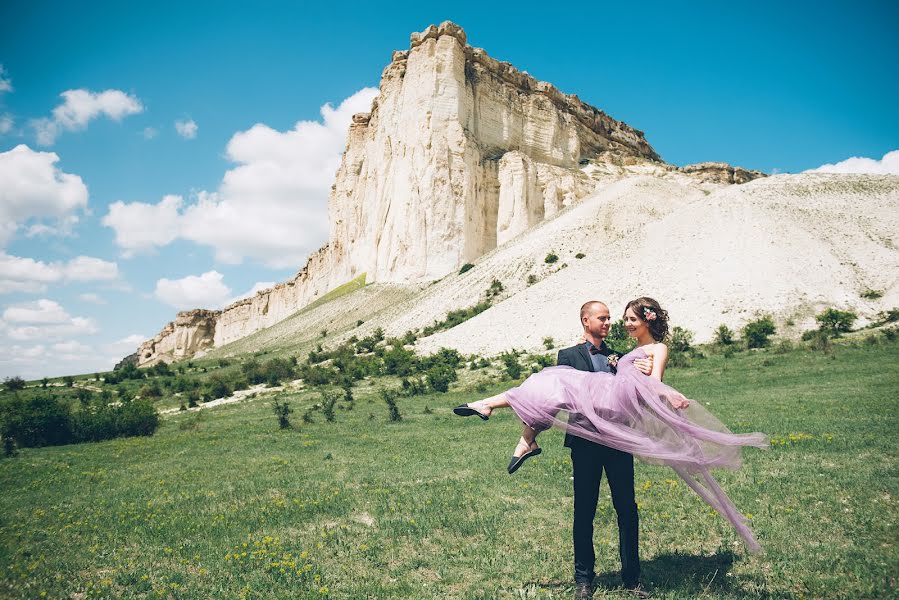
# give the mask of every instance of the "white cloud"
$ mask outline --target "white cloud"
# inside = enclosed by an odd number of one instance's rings
[[[377,89],[365,88],[346,99],[336,108],[326,103],[321,109],[322,121],[299,121],[292,130],[280,132],[261,123],[234,135],[227,145],[227,157],[238,165],[226,172],[217,192],[199,192],[194,203],[183,208],[174,206],[178,225],[172,225],[172,204],[164,199],[157,205],[116,203],[102,222],[116,230],[116,241],[126,254],[169,243],[177,237],[214,248],[218,260],[230,264],[240,263],[246,258],[254,259],[274,268],[299,267],[307,255],[326,241],[328,231],[327,200],[345,144],[346,134],[353,114],[370,110],[372,100],[377,94]],[[148,219],[150,235],[144,234],[143,221],[128,211],[136,205]]]
[[[199,308],[218,308],[224,305],[231,295],[231,290],[223,282],[223,275],[216,271],[210,271],[198,276],[188,276],[178,280],[160,279],[156,283],[155,295],[159,300],[180,310]]]
[[[0,116],[0,136],[8,133],[12,130],[14,122],[13,116],[7,113]]]
[[[16,341],[43,340],[53,340],[75,336],[96,333],[98,329],[92,319],[81,317],[73,317],[57,302],[47,299],[41,299],[36,301],[7,307],[0,319],[0,332],[8,338]]]
[[[132,334],[116,341],[105,345],[104,349],[107,354],[121,358],[127,355],[134,353],[143,342],[148,339],[148,336],[137,334]]]
[[[81,293],[78,297],[81,301],[92,303],[92,304],[103,305],[108,303],[96,293]]]
[[[895,150],[885,154],[880,160],[861,157],[852,157],[835,164],[826,164],[814,169],[811,169],[804,172],[852,173],[865,174],[888,174],[899,175],[899,150]]]
[[[6,71],[2,64],[0,64],[0,94],[13,91],[13,89],[11,80],[8,76]]]
[[[97,93],[82,89],[66,90],[61,95],[65,101],[54,109],[50,118],[35,119],[31,122],[36,132],[38,144],[51,146],[62,131],[76,131],[85,129],[90,121],[101,116],[105,116],[116,121],[121,121],[124,117],[142,112],[144,108],[139,99],[119,90],[107,90]]]
[[[19,292],[28,292],[33,293],[45,291],[48,284],[62,282],[111,281],[116,280],[119,275],[117,264],[93,257],[79,256],[66,262],[54,262],[48,263],[25,257],[12,256],[0,251],[0,293]]]
[[[53,152],[35,152],[25,145],[19,145],[11,150],[0,153],[0,248],[5,247],[20,226],[37,219],[48,219],[56,225],[56,230],[64,230],[77,221],[76,211],[87,207],[88,193],[87,188],[79,176],[62,172],[56,165],[60,158]]]
[[[180,235],[181,218],[179,210],[183,202],[182,196],[166,195],[159,204],[134,203],[126,204],[120,201],[115,202],[109,206],[109,212],[102,220],[103,225],[115,229],[115,243],[123,250],[123,255],[129,257],[141,252],[149,251],[174,241]]]
[[[257,282],[247,291],[230,299],[226,303],[227,306],[233,303],[246,298],[250,298],[256,295],[257,292],[274,287],[275,282]]]
[[[10,307],[4,311],[2,318],[6,323],[35,323],[46,324],[51,323],[56,324],[68,322],[70,317],[60,304],[54,301],[47,299],[41,299],[34,302]]]
[[[180,136],[186,139],[193,139],[196,137],[198,129],[196,122],[191,119],[185,120],[177,120],[174,125],[177,132]]]
[[[149,140],[154,138],[158,135],[158,131],[152,127],[147,127],[141,132],[144,138]]]

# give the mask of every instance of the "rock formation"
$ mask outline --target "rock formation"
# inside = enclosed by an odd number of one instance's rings
[[[382,74],[379,94],[368,113],[354,115],[348,132],[346,147],[329,200],[330,242],[310,257],[305,267],[291,280],[236,303],[219,312],[195,311],[183,313],[139,349],[140,365],[186,357],[211,346],[221,346],[280,321],[334,287],[365,274],[368,282],[412,283],[439,279],[508,241],[593,192],[598,181],[580,169],[585,163],[614,161],[616,165],[650,165],[670,171],[678,168],[663,163],[641,132],[531,76],[468,45],[465,32],[455,24],[446,22],[411,35],[410,50],[396,52]],[[713,183],[740,183],[760,174],[717,163],[705,163],[683,169],[684,173]]]

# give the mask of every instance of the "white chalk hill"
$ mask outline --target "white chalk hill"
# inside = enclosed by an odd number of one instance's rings
[[[654,297],[669,311],[672,323],[695,332],[698,341],[707,341],[721,322],[735,329],[761,314],[774,315],[781,334],[794,336],[815,326],[814,315],[827,306],[856,310],[865,322],[881,311],[899,306],[899,176],[816,174],[811,173],[758,179],[742,185],[715,186],[677,175],[632,176],[605,184],[584,200],[481,257],[472,269],[423,286],[375,284],[311,308],[237,342],[212,351],[214,357],[263,349],[305,349],[320,340],[319,331],[329,330],[328,346],[354,334],[361,337],[381,326],[390,337],[443,320],[447,312],[477,304],[495,278],[505,287],[487,310],[453,328],[419,339],[415,347],[425,354],[445,345],[465,353],[495,354],[508,349],[539,350],[546,336],[561,344],[575,343],[580,333],[577,315],[581,303],[594,298],[606,301],[617,318],[627,300],[644,294]],[[861,295],[870,289],[883,293],[879,299],[866,299]],[[556,263],[544,262],[550,252],[558,256]]]

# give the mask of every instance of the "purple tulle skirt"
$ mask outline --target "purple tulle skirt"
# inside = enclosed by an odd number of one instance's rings
[[[711,468],[738,469],[741,465],[741,446],[769,448],[768,437],[761,433],[734,434],[715,417],[694,400],[687,409],[674,410],[667,398],[685,398],[677,390],[636,370],[632,360],[646,356],[642,348],[638,348],[619,359],[617,375],[580,371],[567,366],[549,367],[529,377],[521,385],[506,392],[509,404],[524,423],[539,432],[554,426],[578,437],[632,454],[647,462],[668,465],[706,502],[729,521],[744,540],[750,552],[762,550],[743,517],[709,472]]]

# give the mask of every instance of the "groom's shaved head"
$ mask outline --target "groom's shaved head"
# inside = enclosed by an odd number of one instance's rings
[[[583,325],[583,323],[585,318],[590,316],[594,313],[601,308],[605,308],[608,312],[608,306],[604,303],[600,301],[592,300],[594,301],[589,301],[583,304],[580,310],[580,320]]]

